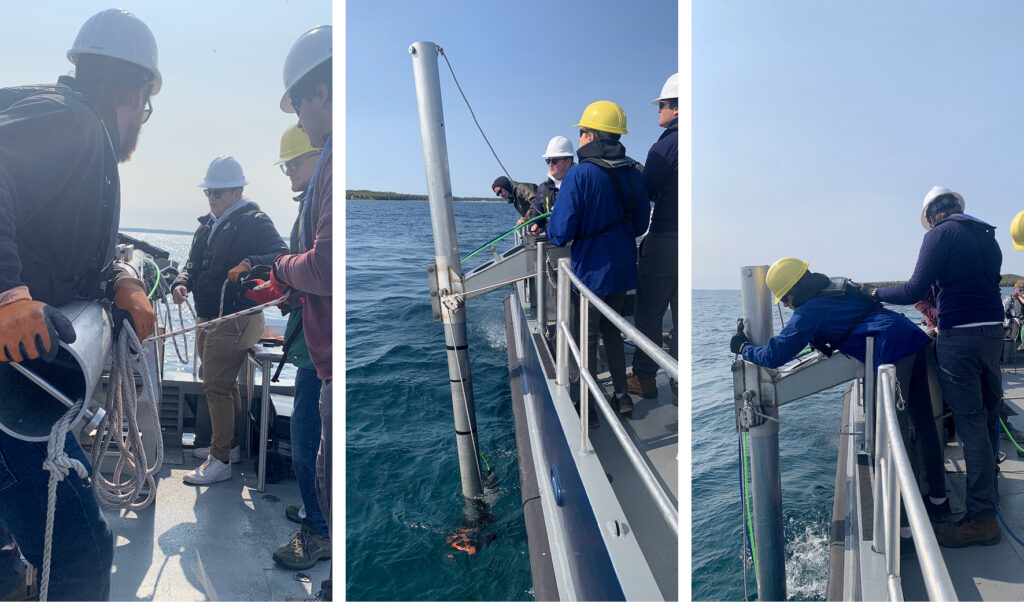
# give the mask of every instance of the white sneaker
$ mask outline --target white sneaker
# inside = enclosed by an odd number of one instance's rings
[[[232,469],[230,463],[220,461],[210,454],[206,461],[191,474],[185,475],[183,479],[185,483],[196,485],[206,485],[221,481],[229,480],[232,476]]]
[[[241,453],[240,446],[236,445],[230,450],[229,459],[232,464],[241,462]],[[204,459],[209,456],[211,451],[210,447],[202,447],[200,448],[194,448],[192,452],[193,456],[200,459]]]

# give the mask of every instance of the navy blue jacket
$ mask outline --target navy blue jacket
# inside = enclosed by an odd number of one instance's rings
[[[678,119],[670,123],[649,151],[644,168],[643,176],[644,182],[654,206],[649,232],[678,232]]]
[[[571,167],[562,182],[557,201],[550,217],[547,233],[550,241],[559,247],[572,242],[571,255],[573,272],[596,294],[604,296],[621,293],[637,287],[637,255],[635,237],[643,233],[649,221],[650,209],[649,198],[640,171],[633,166],[609,170],[588,162]],[[597,139],[579,149],[578,154],[581,160],[596,156],[611,160],[625,159],[625,151],[621,144]],[[623,203],[619,198],[612,179],[613,175],[618,178],[627,202],[631,202],[632,219],[593,237],[586,236],[600,231],[624,216]]]
[[[833,346],[855,321],[870,307],[855,289],[842,296],[825,296],[812,298],[799,307],[779,334],[773,337],[763,346],[744,346],[742,354],[743,359],[764,367],[776,368],[793,359],[814,337]],[[862,362],[865,358],[865,338],[870,335],[876,336],[874,366],[891,363],[919,350],[932,339],[904,316],[888,309],[881,308],[867,314],[837,350]]]
[[[978,239],[967,227],[951,218],[939,223],[925,234],[913,275],[906,284],[878,289],[875,294],[880,301],[902,305],[911,304],[923,299],[933,282],[940,289],[936,300],[939,330],[977,322],[1003,322],[1003,312],[999,285],[1002,254],[994,238],[981,234],[985,249],[978,245]],[[985,226],[989,225],[970,216],[961,216]]]
[[[209,240],[213,219],[209,213],[199,218],[200,225],[194,236],[187,263],[173,283],[171,289],[181,284],[194,294],[197,315],[206,318],[219,317],[221,289],[229,271],[244,259],[253,267],[260,265],[271,265],[277,256],[289,252],[287,247],[268,216],[252,201],[245,201],[244,205],[227,216],[225,222],[219,225],[211,240]],[[229,284],[225,294],[223,313],[225,315],[257,305],[240,294],[237,288]]]
[[[119,182],[117,160],[120,139],[116,123],[104,124],[83,95],[72,88],[77,84],[73,78],[63,76],[56,85],[0,89],[0,293],[17,286],[27,286],[33,298],[57,307],[75,299],[96,299],[112,295],[109,283],[123,273],[112,264],[119,220]]]

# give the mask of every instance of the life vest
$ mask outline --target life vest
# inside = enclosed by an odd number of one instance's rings
[[[829,343],[821,336],[814,336],[809,343],[810,347],[820,352],[827,357],[831,357],[849,337],[860,323],[869,315],[882,307],[881,303],[874,299],[869,300],[860,294],[860,289],[847,278],[843,277],[833,277],[828,285],[812,298],[825,297],[842,297],[854,291],[861,299],[868,303],[868,307],[855,319],[835,343]]]
[[[966,227],[974,238],[977,244],[982,263],[980,276],[971,276],[937,283],[940,289],[945,286],[968,281],[990,279],[997,283],[1002,279],[998,267],[993,273],[991,266],[995,263],[991,261],[993,246],[998,247],[995,238],[995,227],[969,218],[961,214],[954,214],[937,221],[935,226],[948,221],[956,222]]]
[[[631,222],[633,217],[633,207],[635,203],[635,191],[632,178],[627,172],[627,179],[629,183],[629,197],[626,196],[618,176],[618,170],[626,168],[639,168],[639,164],[629,157],[613,160],[596,157],[583,159],[580,163],[592,163],[603,169],[610,177],[615,188],[617,199],[623,212],[621,217],[597,231],[588,234],[576,236],[574,240],[583,240],[599,236],[623,224]]]

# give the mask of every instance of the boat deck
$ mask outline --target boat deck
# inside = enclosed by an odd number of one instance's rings
[[[321,581],[329,577],[331,561],[326,560],[305,571],[292,571],[281,568],[272,559],[273,552],[288,541],[298,526],[285,517],[285,505],[302,503],[294,478],[267,485],[263,494],[256,490],[256,476],[251,459],[234,465],[232,480],[195,488],[182,482],[182,477],[203,462],[191,456],[191,448],[166,448],[155,502],[140,513],[108,510],[104,512],[116,539],[110,595],[111,600],[170,599],[179,600],[302,600],[319,591]]]
[[[1000,449],[1006,453],[1007,459],[1000,465],[998,506],[1006,523],[1002,527],[1002,541],[993,547],[974,546],[960,549],[940,548],[959,600],[1024,600],[1024,545],[1015,541],[1007,530],[1007,526],[1024,542],[1024,461],[1003,431],[1000,441]],[[966,479],[962,448],[957,441],[945,445],[945,459],[947,475],[947,491],[955,520],[965,511],[964,495]],[[1004,402],[1011,407],[1011,422],[1019,428],[1024,426],[1024,361],[1014,374],[1014,369],[1004,367],[1003,376]],[[903,559],[902,570],[904,595],[907,600],[928,599],[916,557]],[[1013,418],[1014,411],[1021,417]]]

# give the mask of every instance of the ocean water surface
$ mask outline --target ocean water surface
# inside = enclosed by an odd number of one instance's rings
[[[507,365],[502,292],[491,293],[468,302],[468,332],[480,450],[495,475],[487,491],[485,511],[467,506],[462,499],[442,324],[432,320],[426,267],[435,260],[427,201],[347,201],[346,394],[346,598],[356,600],[514,600],[533,599],[519,483]],[[518,214],[507,204],[459,202],[454,205],[460,255],[465,255],[513,227]],[[461,527],[474,529],[478,552],[471,555],[451,547],[446,539]]]

